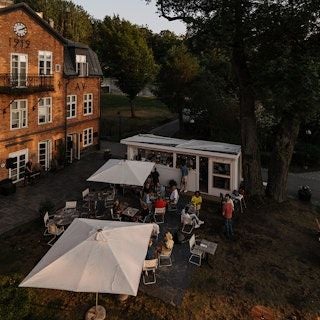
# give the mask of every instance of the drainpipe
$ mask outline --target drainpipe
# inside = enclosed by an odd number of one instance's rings
[[[66,166],[67,162],[67,135],[68,127],[67,110],[67,101],[69,78],[67,78],[65,82],[64,93],[64,111],[65,116],[64,127],[64,136],[65,146],[64,163]]]

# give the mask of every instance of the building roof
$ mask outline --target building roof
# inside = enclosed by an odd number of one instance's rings
[[[127,144],[136,143],[172,147],[178,149],[184,149],[189,151],[194,150],[216,153],[228,154],[237,155],[241,153],[241,146],[232,144],[218,142],[199,140],[188,140],[172,138],[168,137],[158,136],[151,134],[140,134],[121,140],[121,143]]]
[[[99,76],[99,77],[103,75],[98,58],[95,52],[88,46],[80,43],[74,42],[65,38],[59,33],[46,21],[42,18],[32,9],[24,2],[12,5],[0,9],[0,16],[14,11],[21,10],[28,14],[30,16],[41,26],[50,34],[63,44],[65,48],[64,55],[65,58],[64,63],[64,74],[67,76],[77,76],[76,70],[75,55],[80,54],[86,55],[89,68],[89,76]]]

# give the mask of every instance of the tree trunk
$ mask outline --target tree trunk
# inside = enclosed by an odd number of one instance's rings
[[[291,160],[295,144],[299,131],[300,125],[300,121],[298,118],[288,115],[282,118],[278,128],[277,134],[276,134],[274,147],[272,152],[268,170],[268,184],[266,190],[266,194],[273,199],[278,202],[282,202],[286,200],[287,196],[287,182],[289,167]]]
[[[134,105],[134,98],[132,99],[133,98],[129,98],[130,103],[131,117],[131,118],[135,118],[136,117]]]
[[[240,94],[240,115],[241,129],[242,151],[242,165],[244,182],[246,190],[248,190],[251,195],[260,196],[264,194],[263,190],[261,169],[260,154],[258,144],[257,129],[255,111],[255,98],[250,74],[248,68],[243,46],[238,44],[234,46],[233,51],[232,59],[234,72],[238,81]]]

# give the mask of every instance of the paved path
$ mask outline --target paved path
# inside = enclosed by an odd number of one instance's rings
[[[81,199],[81,192],[87,187],[86,179],[105,162],[103,156],[103,152],[94,152],[83,157],[80,161],[76,162],[56,173],[49,173],[45,176],[41,178],[39,182],[34,185],[29,185],[25,187],[17,187],[16,193],[8,196],[0,195],[0,234],[1,234],[15,227],[33,219],[39,217],[38,210],[40,202],[46,199],[50,200],[55,204],[57,208],[64,206],[66,200],[77,200]]]

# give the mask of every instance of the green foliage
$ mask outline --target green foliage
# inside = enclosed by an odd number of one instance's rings
[[[13,320],[21,319],[25,319],[28,315],[30,310],[30,299],[27,290],[23,288],[18,288],[18,284],[21,282],[21,278],[15,274],[10,276],[0,276],[0,319]]]
[[[80,5],[75,5],[72,1],[58,0],[15,0],[15,3],[23,2],[27,3],[30,7],[36,11],[43,12],[45,20],[53,19],[55,29],[65,37],[71,40],[78,42],[82,42],[88,44],[90,43],[94,34],[93,31],[93,19]]]
[[[152,81],[157,71],[157,67],[154,61],[153,55],[151,50],[148,46],[144,33],[136,26],[127,21],[122,20],[118,17],[105,17],[104,21],[98,25],[98,33],[96,39],[96,46],[105,71],[108,75],[116,78],[120,88],[128,97],[132,101],[136,96],[146,85]]]
[[[41,217],[43,217],[46,212],[50,213],[49,214],[49,215],[54,213],[55,209],[55,206],[53,202],[49,199],[45,199],[44,201],[40,202],[39,206],[38,211]]]

